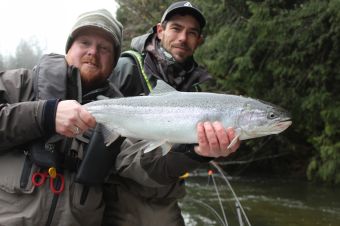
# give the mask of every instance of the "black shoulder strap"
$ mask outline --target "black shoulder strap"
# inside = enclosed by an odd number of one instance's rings
[[[123,57],[127,56],[128,57],[132,57],[136,63],[138,68],[139,73],[141,76],[141,78],[145,93],[150,93],[152,89],[152,87],[146,73],[145,72],[143,64],[144,60],[143,56],[138,52],[133,50],[126,50],[128,51],[124,51],[121,55]]]

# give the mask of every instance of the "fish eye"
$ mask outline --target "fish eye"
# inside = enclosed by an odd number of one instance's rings
[[[268,114],[268,118],[271,119],[272,119],[276,118],[276,114],[273,112],[269,112]]]

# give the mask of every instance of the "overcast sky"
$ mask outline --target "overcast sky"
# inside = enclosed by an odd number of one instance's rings
[[[26,40],[37,39],[41,48],[42,48],[46,54],[51,52],[64,54],[65,43],[70,30],[78,15],[84,12],[97,9],[104,8],[110,11],[115,16],[117,5],[114,0],[1,0],[0,5],[0,54],[5,55],[13,54],[20,40]]]

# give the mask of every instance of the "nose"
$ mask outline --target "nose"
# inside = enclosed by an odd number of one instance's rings
[[[179,41],[184,42],[187,40],[187,33],[184,31],[183,31],[179,33]]]
[[[87,54],[90,55],[96,55],[98,53],[98,49],[96,45],[93,45],[89,46],[89,47],[87,51]]]

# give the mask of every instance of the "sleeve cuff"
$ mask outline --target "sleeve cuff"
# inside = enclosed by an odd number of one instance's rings
[[[207,157],[199,155],[194,151],[194,146],[198,144],[178,144],[173,147],[173,150],[177,152],[181,152],[185,154],[188,157],[193,160],[197,161],[201,163],[205,163],[210,162],[210,161],[216,159],[213,157]]]
[[[43,134],[47,137],[49,137],[52,135],[56,132],[55,124],[56,112],[57,107],[60,100],[58,99],[54,99],[56,100],[47,100],[44,107],[43,112],[43,126],[45,134]]]
[[[194,151],[193,146],[192,149],[189,150],[184,153],[190,158],[194,160],[202,163],[206,163],[211,161],[215,159],[214,157],[207,157],[199,155]]]

